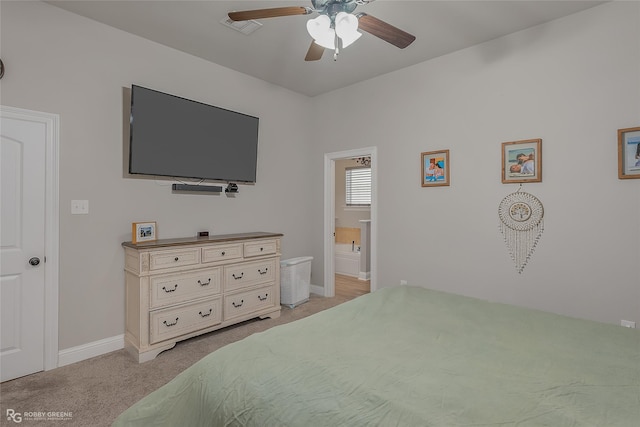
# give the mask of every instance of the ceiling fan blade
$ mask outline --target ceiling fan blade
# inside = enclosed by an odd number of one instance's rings
[[[234,21],[243,21],[255,19],[269,18],[276,17],[298,15],[304,15],[312,13],[311,7],[291,6],[289,7],[282,7],[265,9],[261,9],[242,11],[236,11],[228,13],[229,18]]]
[[[381,20],[365,13],[356,14],[359,20],[358,25],[358,29],[365,31],[402,49],[406,48],[408,46],[414,41],[416,37]]]
[[[325,48],[317,44],[313,41],[312,42],[307,53],[305,57],[305,61],[315,61],[321,59],[322,56],[324,52]]]

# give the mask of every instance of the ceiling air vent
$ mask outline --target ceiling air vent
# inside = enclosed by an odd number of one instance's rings
[[[246,35],[248,35],[252,33],[261,27],[262,27],[262,24],[254,20],[240,21],[234,21],[227,17],[219,22],[222,24]]]

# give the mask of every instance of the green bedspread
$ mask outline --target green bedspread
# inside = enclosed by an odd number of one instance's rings
[[[398,426],[589,426],[640,427],[640,331],[417,288],[404,286],[384,289],[303,319],[259,333],[215,351],[127,410],[115,421],[115,426]]]

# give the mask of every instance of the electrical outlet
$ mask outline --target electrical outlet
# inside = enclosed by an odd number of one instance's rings
[[[636,322],[632,321],[625,320],[621,320],[620,322],[621,326],[629,328],[636,328]]]
[[[400,280],[400,285],[406,285],[408,284],[407,280]]]

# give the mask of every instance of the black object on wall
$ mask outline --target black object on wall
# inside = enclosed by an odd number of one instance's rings
[[[259,118],[149,89],[133,84],[131,92],[130,139],[129,173],[137,174],[245,183],[256,183],[256,177]]]
[[[172,190],[175,191],[203,192],[221,193],[223,191],[223,187],[219,186],[200,185],[180,184],[172,184]]]

